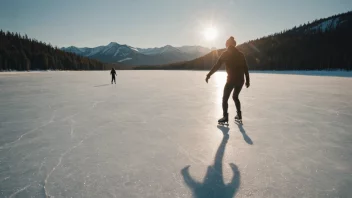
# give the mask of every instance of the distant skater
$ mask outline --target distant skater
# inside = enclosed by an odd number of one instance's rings
[[[227,75],[227,81],[224,87],[223,97],[222,99],[223,117],[217,121],[221,124],[228,123],[228,100],[233,89],[234,90],[233,95],[233,99],[235,103],[237,111],[237,116],[236,114],[235,120],[242,123],[242,117],[241,106],[239,98],[239,95],[243,86],[245,81],[247,89],[250,85],[250,80],[249,76],[248,67],[244,55],[236,47],[236,42],[232,36],[226,41],[226,51],[222,53],[217,62],[212,68],[210,72],[206,76],[206,81],[207,83],[213,73],[214,73],[221,67],[223,63],[225,63]],[[246,81],[244,80],[244,76],[246,77]]]
[[[117,75],[115,70],[116,69],[112,68],[110,73],[112,77],[111,82],[112,85],[114,81],[116,85],[116,80],[115,76]]]

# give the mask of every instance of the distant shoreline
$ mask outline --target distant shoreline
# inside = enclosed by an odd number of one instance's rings
[[[352,77],[352,71],[342,70],[330,70],[332,71],[326,70],[296,70],[278,71],[257,70],[249,71],[251,73],[273,74],[279,74],[294,75],[298,75],[317,76],[326,76],[345,77]]]

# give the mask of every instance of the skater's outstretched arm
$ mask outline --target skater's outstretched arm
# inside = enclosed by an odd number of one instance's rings
[[[243,55],[244,67],[245,67],[244,70],[245,75],[246,79],[246,87],[248,88],[250,85],[250,80],[249,73],[248,69],[249,71],[248,66],[245,58]]]
[[[214,65],[210,71],[207,75],[206,78],[206,79],[207,84],[209,79],[210,79],[211,75],[215,73],[222,65],[224,61],[226,54],[226,50],[219,58],[215,65]]]
[[[185,182],[189,188],[191,188],[193,190],[200,187],[200,184],[197,182],[190,176],[189,171],[189,166],[187,166],[181,170],[181,173]]]
[[[231,183],[230,183],[226,186],[227,194],[228,192],[228,197],[233,197],[238,189],[240,185],[240,181],[241,177],[240,178],[240,173],[237,166],[235,164],[231,163],[230,165],[233,172],[233,177],[231,181]]]

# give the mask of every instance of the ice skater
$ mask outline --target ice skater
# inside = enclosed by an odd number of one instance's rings
[[[115,70],[116,69],[112,68],[110,73],[112,77],[111,82],[112,85],[114,81],[116,85],[116,80],[115,76],[117,75]]]
[[[207,83],[213,73],[214,73],[221,67],[223,63],[225,63],[227,75],[227,81],[224,87],[223,97],[222,101],[223,117],[217,121],[221,124],[228,123],[228,100],[233,89],[234,90],[233,95],[233,99],[236,106],[237,114],[235,117],[235,121],[242,123],[242,117],[241,106],[239,98],[239,95],[243,86],[245,81],[247,89],[250,85],[250,80],[249,76],[248,67],[244,55],[236,47],[236,43],[235,38],[231,36],[226,42],[226,51],[222,53],[218,60],[211,70],[206,76],[206,81]],[[246,77],[246,81],[244,80],[244,76]]]

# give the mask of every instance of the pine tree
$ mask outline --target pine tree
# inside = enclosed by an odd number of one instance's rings
[[[91,69],[104,69],[104,64],[98,61],[92,60],[88,58],[75,55],[75,54],[64,52],[57,48],[57,46],[53,47],[50,43],[46,44],[42,42],[35,39],[31,39],[26,35],[22,36],[18,33],[14,33],[7,31],[6,33],[2,30],[0,30],[0,71],[7,70],[18,70],[23,71],[28,70],[41,70],[56,69],[61,70],[65,69],[70,70],[75,70],[79,69],[90,68],[89,66],[87,67],[81,66],[80,63],[83,62],[91,64]]]

